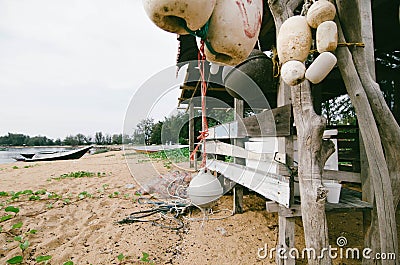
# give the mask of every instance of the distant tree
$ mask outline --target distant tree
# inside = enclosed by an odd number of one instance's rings
[[[346,96],[341,96],[327,101],[322,104],[322,114],[326,117],[327,121],[327,125],[356,125],[356,114],[353,106],[351,103],[350,99],[347,94]]]
[[[54,145],[61,146],[62,144],[62,142],[60,138],[58,138],[54,141]]]
[[[76,136],[68,135],[70,136],[68,136],[63,140],[63,144],[66,145],[74,146],[79,145],[79,142]]]
[[[92,137],[89,135],[84,137],[86,138],[84,139],[86,144],[88,144],[86,145],[92,144]]]
[[[106,134],[105,139],[104,137],[105,141],[104,139],[104,144],[111,145],[112,143],[112,136],[110,134]]]
[[[0,144],[3,145],[16,146],[20,146],[25,145],[27,141],[29,138],[30,137],[22,134],[18,134],[8,133],[9,134],[1,137],[0,138]]]
[[[84,135],[79,133],[80,134],[75,135],[77,136],[75,137],[78,143],[78,145],[83,145],[87,143],[86,139],[86,135],[85,137]]]
[[[137,127],[135,131],[134,130],[134,135],[133,135],[135,143],[142,144],[146,144],[146,145],[150,144],[150,140],[154,123],[154,119],[150,118],[148,118],[141,120],[137,125]]]
[[[34,137],[29,137],[25,140],[25,144],[29,146],[49,146],[54,145],[54,141],[53,140],[48,138],[45,136],[36,136]]]
[[[163,124],[164,123],[160,121],[154,125],[152,129],[152,133],[150,139],[150,143],[153,144],[161,144],[161,135]]]
[[[95,135],[95,144],[100,145],[104,144],[105,140],[105,138],[102,133],[103,132],[96,132]]]
[[[122,134],[113,134],[112,139],[112,144],[122,144]]]

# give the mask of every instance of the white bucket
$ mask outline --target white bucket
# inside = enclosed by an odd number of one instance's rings
[[[327,189],[328,191],[327,198],[327,202],[332,203],[339,203],[340,194],[341,190],[341,184],[334,181],[325,181],[324,179],[323,184]]]

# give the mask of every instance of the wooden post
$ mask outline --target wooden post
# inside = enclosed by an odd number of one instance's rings
[[[234,206],[234,213],[243,213],[243,186],[239,184],[236,184],[233,190],[234,200],[233,202]],[[239,123],[242,118],[243,118],[244,112],[244,101],[235,98],[234,100],[235,120],[239,120]],[[235,146],[244,147],[244,143],[243,139],[235,138],[234,140],[234,144]],[[234,163],[241,165],[245,165],[245,159],[241,158],[236,158],[235,156],[234,161]]]
[[[194,149],[194,127],[195,129],[194,122],[194,104],[195,103],[191,102],[189,104],[189,157],[192,153]],[[196,159],[196,155],[192,161],[190,158],[190,168],[193,168]]]
[[[295,218],[279,215],[279,229],[278,248],[283,248],[287,250],[295,247]],[[293,161],[294,159],[293,155],[294,151],[293,146],[293,136],[287,137],[278,137],[278,152],[286,154],[286,163],[291,166],[293,165]],[[291,103],[291,94],[290,87],[283,82],[281,82],[278,90],[277,105],[278,107],[286,105]],[[279,265],[295,265],[295,259],[289,257],[289,255],[287,259],[280,259],[278,255],[276,257],[276,263]],[[283,175],[287,175],[288,173],[287,169],[281,164],[278,169],[278,174]],[[291,190],[291,196],[293,196],[293,190]],[[293,189],[293,185],[291,183],[291,189]]]

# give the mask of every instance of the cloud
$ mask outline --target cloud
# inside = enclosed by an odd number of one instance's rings
[[[62,137],[74,131],[85,130],[89,131],[102,130],[106,132],[117,132],[122,130],[122,121],[130,99],[134,91],[151,76],[161,70],[175,63],[177,47],[176,35],[158,29],[147,17],[142,7],[141,1],[82,0],[42,0],[28,1],[0,0],[0,96],[2,100],[0,107],[0,135],[17,130],[29,134],[39,133],[53,137]],[[51,127],[57,121],[68,126]],[[177,99],[169,104],[177,104]]]

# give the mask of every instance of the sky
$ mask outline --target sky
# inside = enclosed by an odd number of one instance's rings
[[[172,68],[175,63],[178,43],[175,34],[166,32],[154,25],[143,11],[142,0],[0,0],[0,136],[9,133],[23,133],[31,136],[42,135],[55,139],[78,134],[93,135],[98,131],[111,134],[122,133],[125,114],[132,98],[140,102],[135,93],[148,79],[167,68]],[[158,111],[153,111],[154,117],[159,120],[173,107],[177,107],[178,87],[162,100]],[[175,78],[174,71],[166,71],[170,74],[165,78]],[[168,107],[168,111],[162,111],[163,107]],[[134,119],[141,120],[141,114]]]

